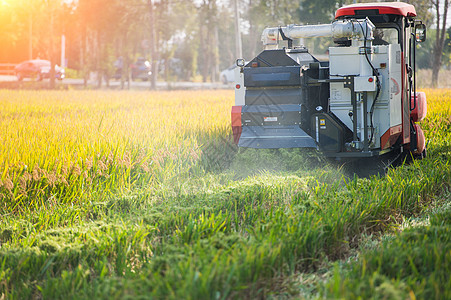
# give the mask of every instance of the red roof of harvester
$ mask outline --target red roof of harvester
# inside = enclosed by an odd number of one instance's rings
[[[369,10],[378,10],[380,14],[390,14],[406,16],[412,17],[416,16],[416,11],[413,5],[408,4],[403,2],[383,2],[381,3],[365,3],[348,5],[338,9],[336,12],[335,18],[343,16],[351,16],[356,15],[356,11]]]

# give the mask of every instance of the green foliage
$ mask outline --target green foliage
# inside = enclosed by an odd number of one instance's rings
[[[439,161],[424,161],[425,164],[400,168],[385,178],[368,180],[360,179],[331,183],[311,177],[261,175],[213,189],[209,183],[197,192],[186,192],[172,198],[170,188],[153,195],[144,193],[101,204],[94,208],[104,221],[92,223],[87,220],[65,229],[55,225],[47,229],[28,229],[19,237],[8,229],[3,230],[0,260],[5,284],[1,291],[11,298],[21,298],[33,295],[53,298],[76,297],[124,298],[147,294],[155,297],[222,298],[240,298],[246,295],[268,295],[278,288],[277,278],[290,274],[317,270],[325,258],[334,259],[345,256],[359,234],[380,230],[389,226],[394,210],[407,216],[416,213],[423,197],[437,193],[437,186],[451,182],[451,175]],[[399,258],[399,265],[392,265],[372,291],[381,295],[405,295],[405,285],[385,279],[403,275],[399,269],[410,262]],[[409,244],[402,240],[393,252],[411,254]],[[423,176],[414,181],[405,180],[430,169],[439,170],[432,174]],[[389,252],[374,263],[378,269],[385,258],[394,256]],[[429,259],[417,267],[431,268]],[[449,214],[433,222],[442,222],[449,219]],[[10,218],[8,223],[15,227],[16,219]],[[420,248],[428,245],[430,240],[424,240]],[[349,290],[362,290],[351,286]],[[435,253],[433,248],[426,253]],[[443,236],[449,236],[449,232],[444,232]]]
[[[364,252],[357,262],[351,264],[348,270],[336,270],[333,278],[326,286],[322,293],[322,297],[336,299],[354,299],[358,298],[369,299],[405,299],[409,298],[424,299],[447,299],[451,297],[451,222],[451,210],[447,210],[431,216],[431,222],[429,226],[409,228],[400,233],[392,240],[383,242],[377,249]]]
[[[335,17],[335,13],[336,9],[342,6],[344,1],[340,1],[320,0],[322,1],[314,0],[305,0],[301,2],[299,10],[299,17],[303,24],[330,23]]]
[[[301,293],[329,298],[351,298],[404,299],[413,296],[424,299],[450,297],[450,223],[449,192],[451,185],[451,168],[449,107],[444,104],[447,93],[429,91],[430,107],[429,115],[422,125],[430,142],[428,158],[390,170],[386,176],[366,178],[344,176],[337,167],[318,160],[314,152],[297,150],[241,151],[226,146],[227,142],[219,138],[226,131],[221,127],[193,127],[191,132],[181,132],[170,141],[183,148],[185,138],[196,138],[202,141],[204,153],[199,160],[182,166],[178,160],[160,161],[163,171],[154,179],[144,176],[131,186],[126,181],[110,181],[108,185],[96,187],[89,197],[77,197],[65,202],[65,194],[57,194],[61,201],[43,197],[33,209],[27,209],[27,203],[10,201],[2,213],[0,224],[0,294],[8,299],[42,298],[47,299],[122,299],[126,298],[211,299],[225,299],[295,297]],[[342,261],[361,248],[360,241],[366,236],[375,236],[399,230],[403,218],[412,218],[423,215],[425,211],[432,211],[429,225],[408,229],[371,247],[347,263]],[[209,141],[218,145],[212,149],[228,163],[215,163],[207,154]],[[339,260],[344,267],[327,271],[330,262]],[[138,156],[131,155],[131,165],[139,161]],[[82,183],[73,181],[76,189]],[[112,169],[112,176],[120,169]],[[184,173],[178,167],[188,169]]]
[[[55,62],[60,44],[60,38],[63,34],[67,37],[66,51],[70,68],[78,70],[85,78],[92,72],[99,72],[110,78],[115,72],[114,63],[119,56],[124,59],[124,77],[129,70],[125,70],[138,57],[145,57],[155,63],[156,74],[165,80],[193,80],[200,75],[206,80],[218,80],[219,73],[211,70],[223,70],[236,61],[233,0],[225,1],[211,0],[200,1],[96,0],[61,1],[55,0],[41,1],[5,0],[4,9],[0,10],[1,39],[7,47],[0,54],[0,60],[7,62],[18,62],[28,57],[28,49],[24,49],[29,39],[29,24],[32,24],[32,38],[33,56],[48,59],[54,49]],[[315,24],[332,22],[337,9],[354,1],[347,0],[304,0],[300,1],[278,0],[254,0],[250,1],[239,1],[240,19],[242,33],[243,55],[248,61],[262,51],[261,34],[264,27],[292,24]],[[419,68],[431,68],[430,55],[433,46],[434,30],[430,29],[427,42],[419,48]],[[429,26],[433,24],[430,0],[409,0],[415,6],[419,19]],[[327,48],[333,45],[333,40],[329,38],[305,39],[306,45],[312,53],[325,56]],[[450,52],[445,50],[444,63],[448,64]],[[151,30],[152,26],[156,32],[155,40],[152,45]],[[153,23],[150,14],[150,3],[153,3]],[[156,47],[153,55],[149,46]],[[55,23],[50,30],[50,19]]]
[[[77,70],[68,68],[65,68],[65,74],[66,78],[82,78],[82,74]]]
[[[435,42],[435,30],[433,29],[428,29],[427,32],[427,38],[425,42],[417,44],[416,55],[416,59],[417,67],[421,69],[428,69],[432,67],[432,58],[431,53],[432,53]]]

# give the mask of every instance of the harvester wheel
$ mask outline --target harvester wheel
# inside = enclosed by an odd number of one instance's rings
[[[422,156],[422,158],[426,158],[427,156],[427,149],[425,148],[421,154]]]

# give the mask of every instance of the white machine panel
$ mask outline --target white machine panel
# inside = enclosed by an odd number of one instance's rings
[[[359,62],[359,47],[329,47],[330,65],[330,76],[359,75],[359,71],[360,67]]]
[[[377,101],[374,106],[373,119],[374,133],[373,139],[370,143],[370,148],[380,148],[380,137],[390,128],[401,124],[402,117],[401,110],[401,82],[400,45],[396,44],[384,45],[372,46],[372,54],[367,54],[373,66],[378,70],[381,89]],[[376,77],[368,75],[368,64],[365,57],[359,54],[359,47],[350,46],[352,47],[333,47],[329,48],[330,58],[330,78],[342,78],[345,76],[352,75],[356,76],[354,82],[354,89],[358,92],[367,92],[368,99],[367,112],[367,123],[369,127],[371,123],[370,112],[377,89]],[[330,83],[330,109],[351,131],[353,128],[353,120],[356,116],[358,132],[357,135],[362,140],[363,128],[363,114],[361,102],[361,95],[357,93],[357,111],[354,116],[352,112],[351,93],[350,89],[344,87],[344,83]],[[372,131],[368,128],[369,136]]]
[[[354,90],[358,92],[371,91],[373,92],[376,91],[376,76],[360,76],[354,78]]]
[[[402,102],[401,98],[402,92],[401,57],[401,52],[400,45],[396,44],[390,45],[390,58],[389,62],[390,76],[389,86],[390,102],[390,127],[402,124]]]
[[[239,67],[238,67],[234,69],[235,81],[235,105],[237,106],[241,106],[245,105],[245,91],[244,80],[244,76]],[[239,88],[236,87],[239,85]]]

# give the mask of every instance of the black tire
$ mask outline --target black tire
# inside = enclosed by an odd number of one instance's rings
[[[427,156],[427,152],[426,147],[421,153],[416,156],[417,159],[421,160],[426,158]]]
[[[36,81],[42,81],[43,79],[43,77],[41,73],[38,73],[36,79]]]

